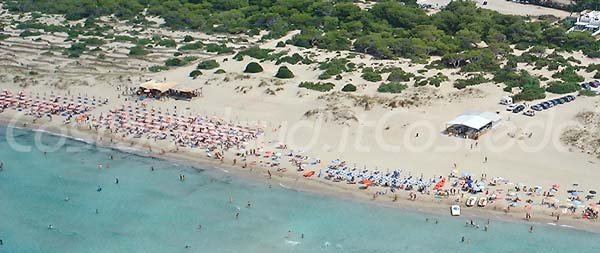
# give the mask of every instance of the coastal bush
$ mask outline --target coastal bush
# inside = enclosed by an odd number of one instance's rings
[[[476,75],[472,76],[467,79],[457,79],[454,84],[454,87],[458,89],[463,89],[469,86],[477,85],[483,83],[491,81],[479,74]]]
[[[549,84],[546,89],[547,92],[558,94],[563,94],[575,92],[581,89],[581,87],[578,83],[572,82],[567,82],[556,81],[549,83]]]
[[[598,95],[594,92],[595,91],[585,89],[581,89],[580,91],[579,89],[579,94],[580,96],[584,96],[593,97]]]
[[[281,47],[285,47],[286,46],[285,42],[281,41],[280,41],[276,44],[277,45],[275,46],[280,48]]]
[[[355,92],[357,89],[358,88],[354,85],[350,83],[346,84],[342,89],[343,92]]]
[[[552,75],[553,78],[557,78],[562,80],[566,82],[581,82],[585,80],[583,76],[577,74],[574,68],[572,67],[568,67]]]
[[[309,89],[318,91],[322,92],[326,92],[332,90],[335,86],[334,84],[329,82],[325,83],[317,82],[318,83],[308,82],[301,82],[299,85],[299,87]]]
[[[171,67],[172,66],[184,66],[188,64],[189,62],[197,60],[197,57],[193,56],[185,56],[187,57],[179,58],[170,58],[166,60],[165,61],[165,66]]]
[[[154,72],[159,72],[164,70],[168,70],[168,67],[163,65],[153,65],[148,68],[149,71]]]
[[[246,67],[244,71],[244,73],[258,73],[263,71],[263,69],[261,65],[255,62],[250,62]]]
[[[218,44],[210,43],[212,44],[208,44],[204,45],[204,49],[208,52],[215,52],[218,54],[224,54],[231,53],[234,51],[233,48],[228,47],[224,44]]]
[[[178,48],[178,50],[182,51],[189,50],[196,50],[200,49],[204,47],[204,44],[201,42],[200,41],[193,43],[184,45]]]
[[[218,69],[213,73],[218,74],[222,74],[226,73],[226,71],[222,69]]]
[[[363,69],[362,75],[361,76],[364,80],[372,82],[377,82],[382,80],[382,78],[380,74],[376,72],[371,68],[370,67],[368,68]]]
[[[194,71],[190,72],[189,77],[191,77],[195,79],[198,76],[202,75],[202,72],[199,70],[192,70]]]
[[[194,41],[194,37],[193,37],[190,35],[185,35],[183,39],[183,42],[187,43],[193,41]]]
[[[598,79],[600,79],[600,70],[598,71],[597,71],[593,77],[593,78]]]
[[[383,93],[394,93],[392,94],[400,93],[408,87],[406,84],[395,82],[387,82],[389,83],[384,83],[379,86],[377,90],[378,92]]]
[[[82,42],[86,44],[88,46],[100,46],[106,44],[106,41],[100,38],[94,37],[89,37],[91,38],[86,38],[80,39],[80,42]]]
[[[11,37],[10,36],[10,35],[2,33],[0,33],[0,40],[4,40]]]
[[[296,53],[295,53],[291,56],[284,56],[280,58],[276,61],[276,65],[278,65],[282,63],[288,63],[294,65],[303,60],[303,58],[300,54]]]
[[[281,66],[278,70],[278,71],[275,76],[275,77],[284,79],[293,78],[294,76],[294,74],[285,66]]]
[[[340,73],[348,71],[347,65],[350,61],[345,58],[337,58],[325,62],[321,62],[319,65],[319,69],[324,70],[326,70],[319,77],[319,79],[328,79],[335,75],[342,74]]]
[[[249,56],[256,59],[266,59],[273,50],[271,49],[261,49],[260,47],[254,46],[256,47],[251,47],[237,53],[233,58],[239,61],[243,60],[244,56]]]
[[[146,55],[150,52],[143,47],[141,46],[134,46],[129,49],[129,54],[127,55],[134,56],[141,56]]]
[[[162,46],[169,48],[175,48],[177,45],[176,41],[172,39],[163,39],[159,41],[158,41],[157,45]]]
[[[66,55],[71,58],[77,58],[87,50],[86,44],[81,42],[72,43],[70,47],[65,49],[63,54]]]
[[[212,69],[217,68],[220,66],[218,62],[215,60],[206,60],[201,62],[197,65],[197,69]]]
[[[431,85],[438,87],[440,86],[442,82],[447,81],[449,81],[449,78],[445,75],[440,72],[434,76],[427,78],[427,82]]]
[[[387,81],[394,82],[404,82],[411,81],[409,80],[415,76],[415,75],[411,73],[406,72],[401,69],[398,68],[391,71],[387,79]]]
[[[39,32],[27,30],[24,31],[19,34],[20,37],[25,37],[38,36],[42,34]]]

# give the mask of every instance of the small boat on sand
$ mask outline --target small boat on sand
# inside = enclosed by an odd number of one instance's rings
[[[314,175],[315,173],[315,171],[309,171],[305,173],[302,175],[305,177],[310,177]]]
[[[465,204],[466,204],[467,207],[471,207],[475,205],[477,201],[477,198],[473,196],[472,196],[468,198]]]
[[[452,205],[451,208],[451,215],[454,216],[460,216],[461,212],[460,206],[458,205]]]
[[[486,206],[488,201],[487,202],[487,198],[483,197],[481,197],[477,203],[478,206],[480,207],[484,207]]]

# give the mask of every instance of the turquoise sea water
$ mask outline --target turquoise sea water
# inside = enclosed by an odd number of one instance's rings
[[[557,227],[536,225],[534,233],[528,233],[528,224],[493,221],[489,231],[465,227],[465,218],[428,215],[295,191],[232,177],[217,170],[199,170],[169,162],[92,146],[81,142],[67,140],[61,148],[45,155],[36,147],[30,152],[18,152],[6,141],[7,129],[0,129],[0,160],[4,161],[4,171],[0,172],[0,237],[4,244],[0,246],[0,253],[127,252],[334,252],[542,252],[600,252],[600,235]],[[36,141],[48,144],[60,143],[60,138],[22,130],[11,130],[19,145],[30,145]],[[110,168],[97,169],[99,163],[110,163]],[[439,220],[439,224],[424,221],[426,217]],[[463,236],[470,240],[469,244],[459,242]],[[180,173],[186,176],[184,183],[178,180]],[[246,208],[247,201],[251,201],[252,207]],[[292,231],[290,238],[286,238],[288,230]],[[117,159],[110,161],[111,153]],[[234,218],[239,211],[239,219]]]

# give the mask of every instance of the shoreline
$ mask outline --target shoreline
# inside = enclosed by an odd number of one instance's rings
[[[0,114],[0,124],[8,128],[14,128],[44,133],[86,143],[90,145],[111,149],[130,154],[169,161],[189,166],[194,169],[207,169],[234,176],[242,180],[250,180],[254,183],[273,185],[289,190],[303,192],[350,201],[355,201],[359,203],[374,204],[378,206],[411,212],[439,216],[449,216],[448,210],[453,203],[450,198],[443,198],[439,199],[428,195],[419,195],[419,200],[413,202],[406,197],[406,191],[399,192],[397,201],[393,201],[392,197],[387,195],[380,196],[376,199],[371,199],[373,189],[363,190],[352,189],[339,183],[335,184],[312,178],[305,178],[300,174],[292,172],[274,172],[270,180],[266,175],[267,166],[261,165],[249,165],[246,169],[200,155],[187,148],[183,148],[177,152],[158,153],[153,151],[143,151],[147,147],[151,149],[153,145],[146,146],[142,143],[130,142],[136,145],[129,145],[123,140],[108,142],[104,138],[115,137],[106,133],[84,130],[74,127],[62,125],[55,122],[33,123],[24,118],[6,117],[9,113],[5,112]],[[457,203],[462,207],[460,219],[491,219],[500,221],[551,226],[594,233],[600,233],[599,222],[566,217],[557,223],[543,210],[532,210],[533,218],[528,221],[522,218],[526,213],[518,210],[504,213],[498,204],[490,205],[486,208],[472,207],[464,207],[464,201]],[[16,123],[22,126],[9,126]],[[161,145],[154,145],[156,149]]]

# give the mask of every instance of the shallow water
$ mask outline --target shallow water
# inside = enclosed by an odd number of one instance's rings
[[[109,252],[339,252],[484,252],[600,252],[599,234],[537,224],[533,233],[529,233],[529,224],[493,221],[489,231],[465,227],[465,219],[421,214],[290,190],[231,177],[217,170],[199,170],[170,162],[120,152],[69,140],[59,149],[46,155],[38,148],[28,152],[16,152],[7,141],[5,128],[0,133],[0,160],[4,160],[5,168],[0,174],[0,238],[4,243],[0,248],[0,253]],[[47,144],[61,143],[57,137],[13,129],[11,134],[20,145],[30,145],[36,141]],[[469,244],[460,242],[462,235],[471,240]],[[183,173],[187,179],[183,182],[177,179]],[[105,163],[104,168],[98,169],[98,163]],[[247,201],[251,201],[252,207],[246,208]],[[288,230],[292,231],[290,238],[286,238]],[[115,156],[115,160],[108,159],[111,154]],[[440,224],[432,223],[435,218]],[[239,219],[234,218],[239,211]]]

